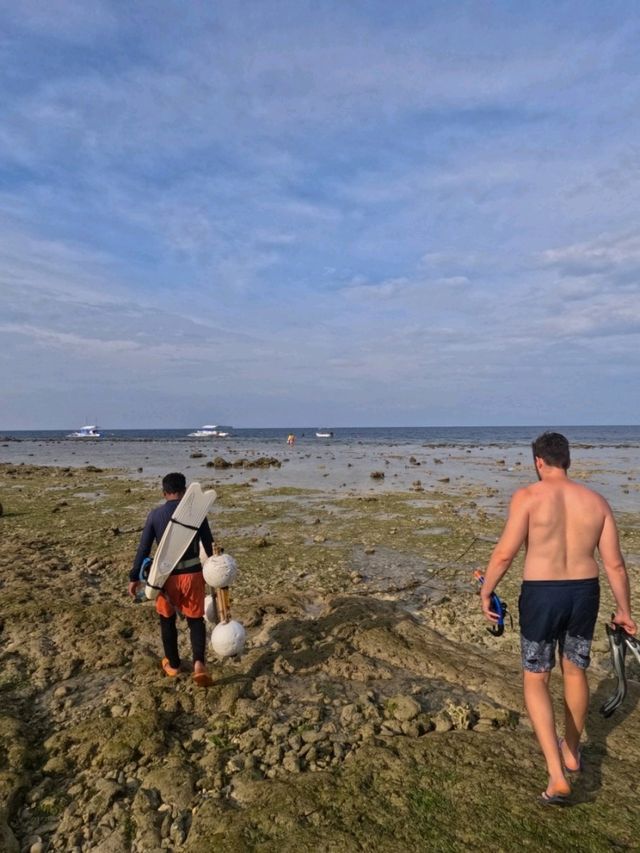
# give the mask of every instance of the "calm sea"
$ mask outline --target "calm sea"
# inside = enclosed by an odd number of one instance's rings
[[[486,446],[497,445],[527,445],[538,435],[546,429],[562,432],[573,445],[622,446],[640,446],[640,425],[616,426],[544,426],[493,427],[355,427],[331,428],[333,435],[330,439],[316,438],[316,427],[252,429],[232,429],[232,436],[235,441],[261,442],[282,444],[289,433],[295,433],[297,440],[340,444],[367,444],[400,445],[405,444]],[[182,440],[193,442],[189,435],[192,429],[100,429],[102,439],[119,442],[152,441],[157,442]],[[4,431],[0,429],[0,441],[41,441],[50,442],[67,441],[70,430],[14,431]]]

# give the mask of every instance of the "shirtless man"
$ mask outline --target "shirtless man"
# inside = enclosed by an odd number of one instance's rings
[[[588,709],[589,691],[586,672],[599,603],[599,568],[593,553],[598,550],[618,608],[612,620],[633,635],[638,629],[631,616],[629,581],[612,512],[606,500],[586,487],[570,480],[567,473],[570,463],[568,440],[558,432],[541,434],[532,444],[535,465],[539,481],[514,493],[504,531],[490,558],[481,592],[482,610],[487,619],[496,623],[498,616],[492,611],[490,596],[524,543],[526,551],[519,608],[525,705],[546,761],[549,777],[542,799],[545,804],[564,804],[571,790],[566,773],[580,770],[579,744]],[[559,647],[564,694],[565,726],[564,739],[558,739],[549,687],[550,673],[555,664],[556,643]]]

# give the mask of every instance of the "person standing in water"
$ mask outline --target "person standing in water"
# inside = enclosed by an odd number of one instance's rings
[[[480,592],[484,617],[495,623],[498,617],[491,609],[491,595],[524,543],[526,550],[519,609],[525,704],[546,762],[549,776],[547,787],[540,797],[544,804],[564,805],[571,791],[567,774],[581,770],[580,741],[588,709],[589,691],[586,670],[590,662],[590,648],[599,606],[599,568],[594,555],[597,547],[617,606],[612,622],[634,635],[638,629],[631,615],[629,580],[612,511],[606,500],[594,491],[569,479],[570,453],[568,440],[559,433],[545,432],[532,443],[534,462],[539,481],[516,491],[513,495],[505,528],[491,556]],[[549,687],[550,673],[555,665],[556,645],[559,649],[563,683],[565,716],[564,737],[558,739]]]
[[[205,667],[206,630],[204,622],[205,585],[199,554],[199,546],[201,542],[207,556],[213,555],[213,537],[206,517],[185,552],[167,579],[155,603],[160,620],[161,636],[165,656],[162,661],[162,667],[167,677],[176,677],[180,671],[180,662],[176,621],[176,611],[182,614],[187,618],[193,655],[193,678],[201,686],[209,686],[212,682]],[[165,503],[151,511],[147,518],[129,577],[128,593],[134,598],[140,585],[140,569],[145,558],[149,556],[154,542],[159,543],[166,528],[186,489],[186,480],[182,473],[170,473],[163,478],[162,486]]]

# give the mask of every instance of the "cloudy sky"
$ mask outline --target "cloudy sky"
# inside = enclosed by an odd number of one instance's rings
[[[640,9],[631,2],[444,2],[220,0],[213,2],[153,0],[0,0],[0,332],[0,429],[76,427],[88,420],[107,427],[197,426],[211,421],[242,426],[640,423]]]

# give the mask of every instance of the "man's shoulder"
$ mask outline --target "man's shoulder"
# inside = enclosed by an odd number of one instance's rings
[[[519,488],[513,493],[513,499],[517,499],[519,501],[527,500],[535,496],[541,485],[541,482],[535,482]]]
[[[167,502],[157,505],[150,510],[148,514],[148,519],[153,520],[161,518],[164,518],[167,514],[172,515],[172,508],[168,506]]]
[[[601,505],[604,507],[609,507],[607,500],[598,492],[582,483],[572,480],[570,482],[572,490],[577,494],[578,494],[585,499]]]
[[[538,484],[531,484],[519,488],[512,494],[510,506],[511,506],[511,510],[525,509],[526,507],[531,501],[535,494],[532,490]]]

